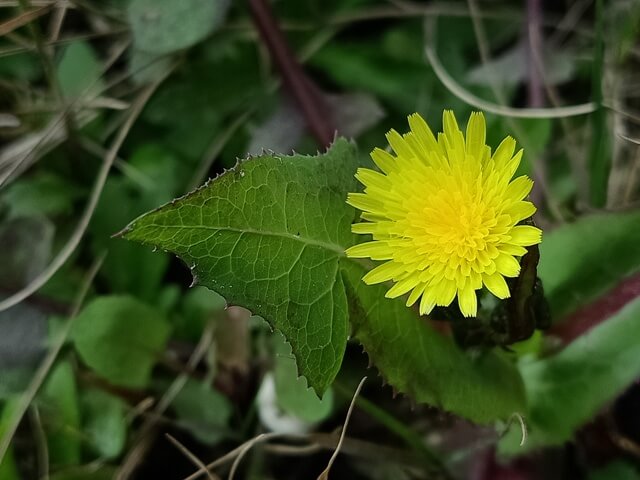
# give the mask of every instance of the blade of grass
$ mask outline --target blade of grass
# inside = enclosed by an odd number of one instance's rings
[[[607,188],[611,164],[608,131],[607,132],[606,112],[603,102],[602,81],[604,53],[604,34],[603,30],[604,16],[603,0],[596,0],[596,36],[594,50],[594,59],[592,69],[592,98],[596,108],[592,116],[591,128],[592,132],[590,155],[589,160],[590,182],[590,200],[592,205],[597,208],[601,208],[605,206],[607,199]]]

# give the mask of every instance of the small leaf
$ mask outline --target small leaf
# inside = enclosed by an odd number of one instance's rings
[[[278,406],[285,412],[309,423],[319,422],[330,416],[333,405],[333,397],[332,390],[328,390],[322,399],[318,398],[308,386],[305,379],[297,376],[295,359],[291,354],[291,349],[282,336],[278,335],[273,338],[275,345],[275,353],[274,378],[277,401]]]
[[[197,439],[206,444],[211,445],[221,440],[228,431],[227,427],[232,411],[231,405],[226,397],[206,384],[192,380],[188,380],[173,402],[178,418],[178,423],[190,431]]]
[[[79,463],[80,459],[80,438],[78,434],[80,427],[80,415],[77,397],[77,389],[73,370],[69,362],[63,361],[56,366],[49,376],[43,388],[42,397],[43,407],[41,411],[47,437],[48,453],[52,465],[67,466]]]
[[[640,298],[628,304],[615,315],[580,337],[555,356],[522,364],[521,369],[525,384],[530,412],[525,417],[530,427],[528,439],[523,448],[519,446],[519,432],[511,431],[500,444],[501,453],[509,455],[520,454],[545,445],[559,445],[570,439],[574,431],[590,419],[609,401],[614,398],[640,375],[640,345],[637,340],[640,336]]]
[[[142,50],[158,54],[163,54],[186,48],[202,40],[221,25],[225,17],[229,4],[229,0],[131,0],[128,9],[128,16],[133,32],[136,47]]]
[[[340,367],[347,340],[347,301],[338,265],[352,239],[350,227],[354,212],[345,202],[347,191],[354,186],[355,148],[345,140],[338,140],[326,154],[315,157],[294,156],[284,157],[267,155],[247,160],[194,192],[142,216],[130,224],[123,233],[123,237],[177,253],[193,271],[195,280],[222,295],[228,302],[246,307],[283,333],[292,346],[299,370],[319,395],[332,383]]]
[[[125,416],[125,405],[122,400],[101,390],[93,389],[83,392],[82,403],[84,418],[83,423],[83,432],[87,435],[92,446],[103,459],[114,459],[121,453],[126,441],[127,427]]]
[[[169,335],[170,327],[163,315],[151,307],[131,297],[125,296],[104,296],[96,299],[89,303],[76,319],[72,329],[71,337],[82,360],[97,373],[114,384],[132,388],[144,388],[148,383],[153,365],[163,350]]]
[[[57,69],[57,75],[63,95],[70,98],[82,96],[101,91],[102,83],[99,79],[102,67],[95,53],[91,47],[87,42],[80,41],[73,43],[66,48]]]
[[[57,175],[43,172],[24,178],[19,178],[8,187],[3,197],[6,201],[9,208],[9,217],[13,218],[35,216],[69,214],[72,210],[73,202],[80,196],[81,190],[76,186]]]
[[[591,472],[588,477],[588,480],[640,480],[640,473],[637,468],[630,462],[626,462],[621,460],[617,460],[610,463],[605,466]]]
[[[538,273],[543,282],[546,296],[556,319],[570,313],[579,307],[603,294],[625,277],[640,270],[640,212],[613,214],[601,214],[584,217],[574,223],[562,226],[545,235],[540,248],[541,255]]]
[[[399,392],[406,394],[418,402],[430,404],[459,415],[478,423],[487,423],[497,419],[506,419],[516,412],[524,412],[526,407],[523,384],[517,369],[510,363],[498,355],[490,352],[481,353],[477,358],[472,358],[459,349],[451,339],[444,336],[430,327],[427,320],[419,317],[399,299],[393,300],[385,298],[385,285],[367,286],[360,280],[366,271],[362,266],[351,263],[342,266],[348,287],[354,335],[362,344],[370,358],[387,382]]]

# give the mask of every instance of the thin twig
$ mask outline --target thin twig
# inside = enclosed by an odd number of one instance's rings
[[[49,455],[46,435],[43,428],[38,408],[37,406],[33,406],[30,410],[30,416],[33,426],[38,460],[39,480],[49,480]]]
[[[318,477],[318,480],[328,480],[329,476],[330,470],[334,463],[343,444],[346,432],[356,401],[365,382],[368,377],[363,377],[360,382],[353,396],[348,410],[345,419],[342,429],[339,441],[325,469]]]
[[[152,413],[143,424],[140,428],[137,436],[137,440],[126,457],[116,475],[117,480],[124,480],[130,477],[138,466],[140,461],[147,452],[151,444],[149,440],[151,436],[150,434],[156,426],[159,420],[189,379],[189,375],[201,361],[209,349],[213,340],[213,322],[210,322],[203,332],[199,342],[187,363],[187,368],[185,372],[177,376],[156,405]]]
[[[34,278],[26,287],[0,302],[0,311],[3,311],[17,304],[41,288],[66,262],[78,246],[87,228],[96,207],[111,168],[120,148],[124,142],[131,128],[149,99],[158,86],[164,81],[169,72],[166,73],[144,89],[133,102],[126,120],[121,127],[105,158],[96,180],[90,197],[84,212],[71,237],[47,268]]]
[[[198,468],[204,469],[207,475],[210,480],[219,480],[219,477],[206,468],[204,464],[196,455],[191,452],[180,442],[171,435],[169,433],[165,433],[165,437]]]
[[[5,432],[0,442],[0,464],[1,464],[8,449],[12,439],[26,411],[37,393],[63,347],[69,335],[74,320],[79,312],[91,285],[105,258],[105,254],[101,254],[96,260],[88,271],[74,302],[70,316],[59,332],[58,336],[54,342],[51,349],[38,368],[24,393],[21,396],[12,417],[7,422]]]

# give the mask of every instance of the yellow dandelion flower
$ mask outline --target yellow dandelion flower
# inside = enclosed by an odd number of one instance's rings
[[[436,306],[449,306],[457,296],[461,312],[468,317],[477,315],[477,290],[484,286],[497,297],[503,299],[511,295],[504,277],[516,277],[520,270],[519,258],[526,253],[525,247],[540,243],[542,231],[534,226],[518,224],[535,213],[536,207],[526,199],[534,183],[526,175],[511,180],[522,158],[522,149],[515,153],[516,141],[510,137],[505,138],[492,155],[490,147],[486,145],[486,125],[483,113],[472,113],[467,126],[465,139],[451,110],[443,113],[443,133],[439,133],[436,139],[424,119],[418,114],[410,115],[408,120],[411,131],[403,136],[392,129],[386,136],[396,156],[377,148],[370,155],[382,172],[364,168],[357,169],[356,178],[365,186],[364,193],[349,193],[347,202],[363,212],[360,218],[364,221],[351,226],[354,233],[372,235],[373,240],[349,248],[345,253],[350,257],[385,261],[362,277],[365,283],[372,284],[390,281],[395,282],[385,296],[394,298],[408,293],[407,307],[420,300],[419,312],[426,315]]]

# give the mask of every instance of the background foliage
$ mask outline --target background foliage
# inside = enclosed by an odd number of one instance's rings
[[[637,66],[640,5],[632,0],[413,2],[358,0],[289,1],[163,0],[0,1],[0,479],[188,478],[198,467],[232,452],[214,471],[226,476],[238,458],[237,478],[316,478],[328,463],[358,381],[369,376],[356,402],[331,478],[639,479],[640,323],[640,193]],[[508,349],[463,348],[450,336],[448,323],[420,318],[400,303],[383,299],[384,287],[366,287],[359,279],[366,266],[342,258],[355,212],[341,200],[355,185],[352,175],[389,128],[405,129],[407,114],[418,111],[437,129],[443,108],[453,109],[460,120],[476,109],[486,110],[490,145],[511,133],[526,150],[521,170],[537,181],[531,198],[540,208],[535,220],[544,230],[539,271],[551,309],[552,327]],[[137,220],[122,235],[157,246],[158,250],[112,236],[140,215],[193,190],[212,177],[208,187]],[[236,231],[171,230],[185,220],[206,225],[233,225]],[[240,457],[237,447],[257,438],[257,444]],[[324,151],[335,130],[345,138]],[[284,47],[271,29],[283,30]],[[322,116],[303,105],[322,106]],[[519,419],[528,427],[524,443]]]

